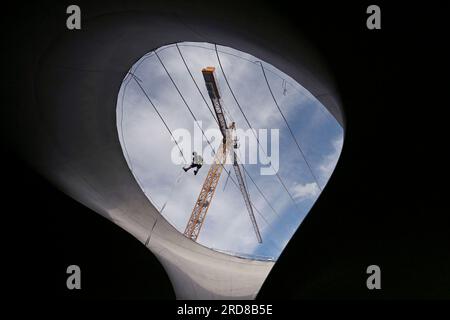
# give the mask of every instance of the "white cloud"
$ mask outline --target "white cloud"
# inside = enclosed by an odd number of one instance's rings
[[[320,174],[320,179],[323,186],[328,181],[335,168],[341,152],[343,144],[343,137],[344,136],[340,135],[332,142],[333,149],[331,153],[327,155],[319,166],[318,166]]]
[[[312,198],[316,197],[319,193],[319,189],[316,183],[312,182],[313,183],[300,184],[296,184],[293,188],[293,193],[292,191],[293,197],[297,200],[303,200],[307,198]]]

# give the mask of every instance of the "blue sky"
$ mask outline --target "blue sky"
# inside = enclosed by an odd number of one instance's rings
[[[225,190],[226,172],[223,173],[198,240],[203,245],[217,249],[239,253],[277,258],[318,197],[319,191],[309,170],[286,126],[269,92],[259,64],[250,61],[261,61],[255,57],[228,47],[218,46],[221,61],[230,84],[248,119],[254,128],[279,129],[280,175],[294,199],[295,204],[274,175],[260,175],[260,165],[245,164],[247,170],[269,201],[276,212],[272,210],[248,177],[247,185],[253,204],[264,217],[268,224],[255,212],[263,240],[263,244],[258,244],[240,191],[229,180]],[[175,165],[171,160],[171,152],[175,145],[163,124],[135,81],[127,75],[118,94],[117,113],[117,122],[120,140],[127,162],[137,181],[151,202],[159,209],[166,203],[162,215],[181,232],[183,232],[209,167],[205,165],[196,177],[190,172],[185,174],[181,169],[182,165]],[[334,168],[342,148],[343,130],[337,122],[320,103],[309,92],[287,75],[263,61],[267,77],[275,96],[322,188],[328,180]],[[131,70],[141,81],[142,85],[172,130],[184,128],[193,133],[195,125],[193,119],[155,55],[149,52],[132,66]],[[200,70],[207,66],[216,66],[216,75],[222,95],[222,103],[240,129],[249,129],[228,88],[219,67],[213,45],[206,43],[180,43],[179,47],[195,79],[211,106]],[[202,121],[203,129],[218,128],[184,66],[177,49],[173,44],[157,50],[160,56],[198,120]],[[234,175],[232,168],[229,164],[227,168]],[[203,148],[209,148],[205,141]]]

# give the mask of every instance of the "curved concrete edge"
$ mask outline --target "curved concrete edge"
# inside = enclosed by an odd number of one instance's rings
[[[35,118],[24,131],[28,132],[27,140],[21,142],[26,156],[40,172],[67,194],[115,223],[130,233],[149,248],[158,258],[167,272],[176,292],[177,298],[184,299],[254,299],[274,263],[270,261],[255,261],[236,257],[217,252],[202,246],[186,238],[165,220],[152,205],[139,187],[126,163],[120,144],[116,124],[116,108],[117,96],[123,78],[133,63],[146,53],[165,44],[184,41],[210,41],[230,46],[260,57],[289,74],[313,93],[334,96],[328,89],[312,78],[297,79],[305,74],[300,62],[290,63],[289,56],[295,57],[299,52],[290,52],[281,57],[265,51],[264,44],[256,44],[235,34],[209,28],[208,24],[196,25],[196,33],[177,17],[135,13],[107,15],[88,21],[81,32],[67,33],[55,41],[47,53],[39,62],[40,69],[34,82],[36,105],[28,105],[28,110]],[[270,38],[265,38],[266,45],[271,42]]]
[[[274,262],[250,260],[220,253],[202,246],[186,238],[176,230],[174,236],[172,227],[165,219],[159,219],[151,234],[148,246],[159,259],[170,276],[178,299],[190,299],[194,296],[209,299],[254,299],[268,274],[273,266]],[[186,286],[186,278],[190,280],[190,284]]]

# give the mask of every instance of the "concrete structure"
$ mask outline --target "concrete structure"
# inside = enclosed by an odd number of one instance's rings
[[[83,23],[81,31],[65,31],[63,35],[50,34],[47,39],[48,46],[35,53],[32,78],[29,83],[33,94],[22,110],[29,121],[24,121],[22,140],[17,144],[25,159],[29,159],[34,167],[67,194],[120,226],[149,248],[159,259],[170,277],[178,299],[251,299],[255,297],[272,267],[274,262],[248,260],[213,251],[186,238],[167,222],[152,205],[139,187],[126,163],[119,141],[116,123],[116,99],[123,78],[133,63],[147,52],[167,44],[184,41],[210,42],[232,47],[261,58],[291,76],[320,100],[342,125],[343,120],[338,101],[324,71],[314,58],[314,54],[300,43],[298,38],[286,33],[283,39],[278,38],[278,33],[270,34],[259,32],[258,28],[234,29],[219,19],[199,20],[200,13],[178,11],[176,15],[164,13],[155,13],[149,9],[133,12],[111,8],[83,8]]]

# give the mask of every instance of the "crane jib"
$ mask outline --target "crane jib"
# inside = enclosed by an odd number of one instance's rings
[[[183,235],[197,242],[197,239],[214,195],[223,168],[227,157],[233,150],[233,138],[232,131],[235,130],[235,123],[234,122],[228,127],[220,100],[220,94],[214,74],[215,67],[208,67],[201,70],[204,78],[206,87],[214,109],[223,138],[222,146],[217,150],[213,163],[209,169],[207,176],[204,181],[200,193],[196,202]],[[262,243],[261,235],[253,211],[252,205],[248,191],[245,185],[244,179],[235,152],[233,151],[233,165],[236,177],[238,181],[240,191],[243,196],[246,207],[257,238],[258,242]]]

